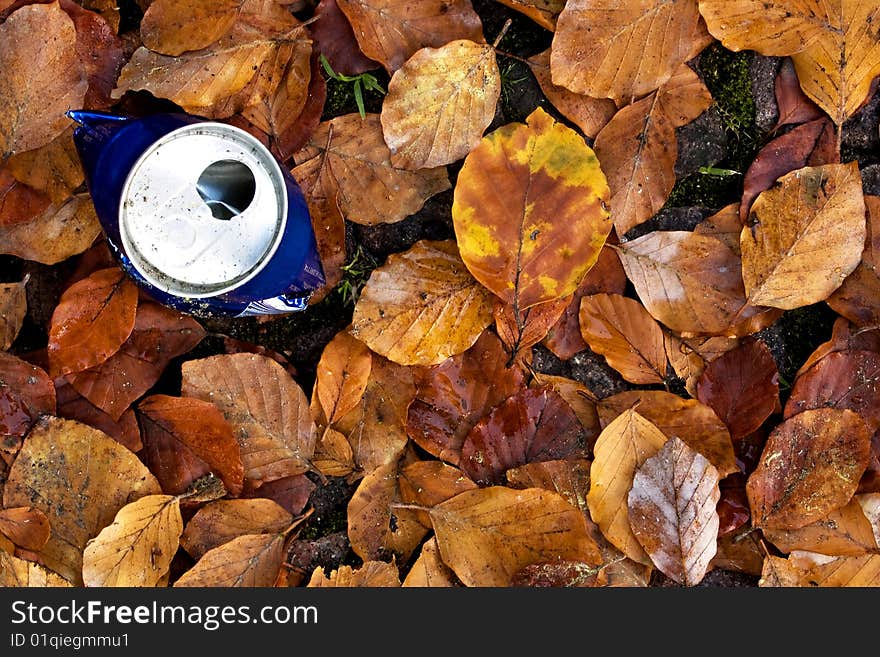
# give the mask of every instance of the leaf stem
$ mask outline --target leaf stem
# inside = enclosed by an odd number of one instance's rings
[[[512,19],[508,18],[505,22],[495,40],[492,45],[492,48],[497,50],[497,46],[506,34],[512,24]]]

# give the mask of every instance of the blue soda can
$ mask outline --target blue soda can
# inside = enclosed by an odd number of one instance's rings
[[[74,130],[74,142],[84,167],[86,182],[110,249],[124,270],[151,296],[164,305],[201,317],[236,317],[289,313],[305,309],[311,296],[325,281],[307,204],[297,183],[264,145],[247,132],[233,126],[182,113],[169,113],[133,118],[95,111],[73,110],[66,114],[80,125]]]

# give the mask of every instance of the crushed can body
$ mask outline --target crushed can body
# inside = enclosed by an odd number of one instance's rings
[[[237,317],[289,313],[305,309],[311,296],[325,281],[307,203],[297,183],[265,146],[250,134],[233,126],[182,113],[156,114],[138,118],[82,110],[67,112],[79,125],[74,132],[74,142],[85,171],[87,185],[108,244],[121,267],[157,302],[200,317]]]

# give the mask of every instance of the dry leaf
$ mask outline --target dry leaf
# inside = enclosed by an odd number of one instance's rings
[[[27,550],[38,552],[45,546],[51,536],[51,530],[48,519],[42,511],[34,507],[14,507],[12,508],[0,509],[0,534],[4,535],[16,545]]]
[[[880,586],[880,555],[866,555],[825,559],[816,559],[811,552],[792,554],[787,560],[770,556],[761,577],[760,586],[804,587],[850,587],[863,588]]]
[[[830,512],[823,518],[797,529],[789,530],[764,528],[763,533],[764,537],[782,552],[787,553],[798,550],[809,551],[832,556],[851,556],[860,555],[876,550],[878,546],[871,525],[858,500],[855,498],[846,505]]]
[[[341,331],[335,335],[325,347],[318,362],[314,389],[328,424],[332,424],[359,404],[369,381],[372,364],[371,352],[363,342],[354,338],[347,331]]]
[[[400,470],[398,481],[401,500],[405,503],[430,508],[466,490],[470,490],[479,487],[474,481],[466,476],[462,470],[437,460],[419,461],[411,463]],[[425,511],[417,511],[416,515],[427,528],[432,528],[430,518]]]
[[[147,495],[122,507],[117,514],[113,522],[87,543],[83,556],[83,579],[86,586],[111,587],[154,587],[169,570],[172,559],[176,553],[183,528],[179,498],[169,495]]]
[[[401,587],[417,588],[434,587],[453,587],[460,586],[453,571],[443,563],[436,539],[432,537],[423,544],[419,555],[408,571]]]
[[[732,203],[698,223],[694,228],[693,233],[717,238],[739,257],[741,256],[740,247],[740,237],[743,223],[740,219],[738,203]]]
[[[315,50],[325,56],[333,71],[345,75],[357,75],[377,68],[381,65],[362,53],[351,24],[338,5],[337,0],[320,0],[314,10],[314,21],[308,25],[315,45]]]
[[[26,289],[27,279],[20,282],[0,284],[0,351],[5,351],[10,349],[20,331],[27,313],[27,300]]]
[[[397,588],[401,586],[399,570],[395,564],[376,560],[367,561],[357,568],[349,566],[341,566],[331,572],[328,578],[318,566],[313,572],[307,587],[313,588],[318,587],[332,587],[341,588],[364,587],[368,588],[385,587]]]
[[[7,166],[1,166],[0,171],[0,230],[16,235],[21,229],[17,224],[26,224],[45,211],[51,204],[50,199],[35,189],[18,181]]]
[[[9,588],[21,588],[30,587],[37,588],[60,587],[70,587],[74,586],[69,581],[39,564],[16,557],[0,550],[0,587]]]
[[[521,311],[543,302],[562,298],[574,293],[584,276],[595,263],[612,226],[606,204],[609,193],[604,174],[595,155],[578,133],[556,121],[539,107],[527,119],[527,124],[511,123],[489,134],[467,156],[456,183],[452,211],[454,227],[463,260],[474,277],[501,299]]]
[[[249,588],[274,586],[282,566],[284,535],[277,533],[267,534],[246,534],[233,539],[207,551],[194,565],[174,582],[173,587],[208,587],[227,588],[234,587]]]
[[[230,31],[238,16],[243,0],[153,0],[145,12],[140,24],[140,33],[144,45],[151,50],[162,54],[176,56],[188,51],[199,50],[207,47]]]
[[[216,500],[199,509],[187,523],[180,538],[180,544],[193,559],[198,560],[208,551],[244,534],[276,534],[282,532],[290,526],[294,518],[289,512],[272,500],[261,498],[256,499]]]
[[[468,349],[491,322],[491,309],[488,292],[475,281],[462,262],[455,240],[435,241],[421,240],[405,252],[391,255],[385,264],[373,270],[356,303],[352,320],[351,333],[374,351],[399,364],[406,365],[434,365]]]
[[[143,449],[138,423],[133,409],[129,408],[116,420],[77,392],[71,384],[62,377],[55,379],[54,383],[57,400],[57,416],[67,419],[75,420],[102,431],[134,453]]]
[[[870,449],[870,434],[866,425],[856,413],[847,409],[823,408],[798,413],[775,428],[768,438],[759,463],[748,479],[747,490],[754,526],[772,529],[798,529],[818,520],[849,502],[867,465]]]
[[[657,568],[673,580],[686,586],[694,586],[702,580],[716,551],[719,522],[716,505],[720,497],[718,472],[710,462],[679,439],[674,437],[669,439],[657,454],[647,459],[636,471],[627,499],[629,521],[634,534]]]
[[[48,195],[52,202],[57,205],[62,205],[73,192],[84,180],[83,169],[72,138],[74,127],[72,123],[57,137],[46,145],[36,149],[18,153],[9,158],[7,166],[16,179]]]
[[[43,564],[75,584],[82,583],[82,554],[87,542],[112,521],[119,509],[140,497],[162,493],[158,482],[134,454],[102,432],[75,421],[46,417],[39,422],[27,436],[12,467],[4,490],[3,507],[33,506],[43,511],[49,519],[52,535],[40,554]]]
[[[499,0],[500,3],[524,14],[546,30],[554,31],[558,17],[565,5],[565,0]]]
[[[743,278],[748,299],[754,305],[762,305],[785,309],[796,308],[825,300],[858,265],[866,237],[865,207],[857,162],[846,164],[802,168],[780,178],[775,186],[759,195],[750,209],[750,225],[744,227],[741,238]]]
[[[380,115],[384,137],[390,151],[391,162],[398,167],[413,170],[447,165],[461,159],[480,143],[483,133],[494,117],[501,88],[500,75],[493,46],[460,38],[437,48],[423,48],[411,56],[391,77]]]
[[[668,331],[664,336],[667,356],[670,364],[678,377],[684,379],[686,390],[691,397],[697,398],[697,383],[707,364],[719,356],[736,347],[739,343],[739,338],[715,337],[703,337],[683,339]]]
[[[503,341],[510,356],[508,362],[531,357],[531,348],[544,339],[551,327],[556,324],[570,303],[571,296],[536,304],[522,312],[515,307],[496,298],[493,311],[496,332]]]
[[[880,262],[880,196],[865,196],[864,198],[868,214],[866,238],[860,262],[856,268],[826,300],[832,309],[858,326],[880,326],[880,307],[877,300],[880,296],[880,276],[878,276],[877,266]]]
[[[588,521],[588,527],[591,523],[586,496],[589,486],[590,461],[585,458],[569,458],[529,463],[507,470],[507,478],[510,487],[519,489],[532,488],[540,488],[558,493],[564,497],[568,503],[580,510]]]
[[[806,96],[802,90],[793,64],[790,58],[784,58],[774,80],[774,93],[778,111],[778,115],[774,131],[786,125],[806,123],[822,118],[824,114],[821,109]]]
[[[592,351],[602,355],[610,366],[620,373],[623,378],[635,384],[650,384],[663,383],[666,378],[667,361],[664,343],[664,335],[660,326],[638,301],[616,294],[601,294],[582,297],[579,317],[582,336]]]
[[[258,498],[263,497],[276,502],[286,510],[293,515],[301,514],[308,503],[312,492],[318,487],[304,474],[286,477],[268,482],[260,486],[252,495]]]

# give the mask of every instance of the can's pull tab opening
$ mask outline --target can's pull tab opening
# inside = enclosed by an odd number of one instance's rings
[[[243,163],[235,160],[222,160],[210,164],[201,174],[196,185],[198,193],[210,209],[214,217],[221,220],[229,220],[245,211],[254,199],[256,188],[256,180],[250,168]]]

